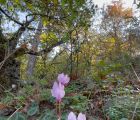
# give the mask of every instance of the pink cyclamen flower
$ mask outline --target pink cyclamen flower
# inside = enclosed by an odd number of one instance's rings
[[[85,114],[79,113],[77,120],[86,120],[86,118]]]
[[[68,120],[76,120],[76,115],[72,112],[70,112],[68,116]]]
[[[68,116],[68,119],[67,120],[81,120],[86,120],[86,118],[85,114],[79,113],[78,117],[77,118],[77,119],[76,118],[76,115],[72,112],[70,112]]]
[[[66,76],[64,73],[62,73],[58,75],[58,78],[57,78],[60,83],[64,85],[67,85],[70,80],[70,79],[67,74]]]
[[[51,91],[53,97],[55,97],[58,102],[61,102],[61,100],[65,95],[64,86],[60,83],[54,82],[53,87]]]

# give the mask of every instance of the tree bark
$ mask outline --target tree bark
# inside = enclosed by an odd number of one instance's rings
[[[36,55],[33,55],[29,54],[28,57],[27,71],[26,74],[27,77],[32,77],[34,70],[35,65],[36,63],[36,59],[37,59]],[[41,33],[41,30],[43,26],[42,27],[42,22],[40,19],[38,26],[38,28],[36,29],[38,29],[35,34],[34,38],[32,42],[32,50],[33,52],[37,52],[38,48],[39,41],[39,37]]]
[[[2,32],[1,22],[2,18],[2,14],[0,12],[0,94],[4,92],[7,88],[12,88],[12,84],[14,84],[18,86],[18,81],[20,78],[20,62],[16,60],[16,56],[17,52],[21,50],[16,48],[19,41],[19,39],[24,32],[25,32],[26,28],[33,20],[34,19],[32,19],[28,21],[26,21],[24,25],[19,27],[19,29],[14,33],[13,34],[11,38],[9,39],[6,38]]]

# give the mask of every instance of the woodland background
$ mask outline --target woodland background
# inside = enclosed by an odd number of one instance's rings
[[[14,0],[0,0],[0,120],[4,120],[8,118],[10,120],[38,120],[55,120],[55,109],[54,100],[50,92],[52,85],[58,74],[63,73],[68,74],[70,78],[70,83],[66,89],[66,95],[62,103],[63,113],[62,119],[66,120],[67,113],[71,111],[79,112],[80,111],[86,113],[87,119],[90,120],[140,120],[140,97],[139,93],[140,85],[140,34],[139,3],[135,0],[134,1],[133,5],[136,6],[137,15],[134,14],[134,8],[124,8],[121,0],[113,2],[109,5],[99,8],[94,0]]]

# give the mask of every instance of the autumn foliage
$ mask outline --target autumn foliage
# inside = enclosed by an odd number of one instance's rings
[[[122,17],[127,19],[128,18],[132,18],[133,17],[132,8],[124,8],[122,2],[120,1],[113,1],[112,4],[107,6],[107,16],[118,17]]]

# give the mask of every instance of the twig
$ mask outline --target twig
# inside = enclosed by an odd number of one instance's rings
[[[7,59],[13,55],[17,50],[17,49],[5,57],[3,61],[1,62],[0,63],[0,69],[1,69]]]
[[[130,120],[134,120],[135,115],[139,102],[139,98],[136,104],[135,103],[135,108],[133,112],[132,119]],[[133,66],[131,65],[132,68],[136,77],[137,77],[138,81],[140,81],[140,79],[135,70]]]
[[[19,112],[17,111],[23,107],[21,107],[17,109],[7,120],[11,120],[9,119],[12,118],[16,112]]]
[[[139,82],[140,80],[140,79],[135,70],[133,66],[131,65],[133,71],[138,80]]]
[[[135,108],[133,112],[132,119],[130,120],[134,120],[135,115],[139,102],[139,98],[136,104],[135,103]]]
[[[23,26],[23,24],[16,20],[11,16],[9,16],[0,6],[0,10],[3,14],[16,23],[22,26]]]

